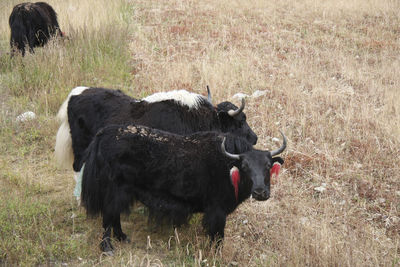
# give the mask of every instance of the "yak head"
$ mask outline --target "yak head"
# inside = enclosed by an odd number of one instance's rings
[[[240,109],[230,102],[223,102],[217,105],[217,112],[219,120],[221,124],[222,131],[232,133],[235,135],[243,137],[250,143],[254,145],[257,143],[257,135],[253,131],[248,124],[246,120],[246,116],[243,111],[245,105],[245,101],[243,97]]]
[[[267,200],[270,196],[270,183],[271,171],[275,163],[283,164],[283,159],[277,156],[285,150],[287,142],[286,138],[282,132],[283,142],[281,147],[272,151],[263,151],[254,149],[240,154],[231,154],[225,150],[225,137],[221,145],[222,152],[228,157],[237,161],[237,169],[233,168],[231,171],[231,178],[235,189],[236,199],[238,198],[238,183],[237,179],[241,177],[250,179],[252,183],[251,194],[256,200]]]

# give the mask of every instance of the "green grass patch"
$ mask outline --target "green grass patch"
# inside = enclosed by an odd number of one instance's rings
[[[21,195],[3,199],[0,203],[0,235],[2,238],[0,245],[0,262],[25,265],[50,264],[59,264],[65,261],[69,261],[78,257],[84,257],[87,253],[83,244],[82,240],[75,238],[72,229],[72,218],[68,218],[70,212],[62,213],[66,211],[54,209],[53,203],[44,203],[40,201],[34,196]]]
[[[56,113],[61,103],[72,88],[82,85],[116,88],[129,88],[133,82],[128,61],[129,57],[127,44],[129,33],[127,25],[117,25],[104,26],[102,31],[96,31],[82,30],[70,33],[68,40],[52,42],[43,48],[37,48],[34,54],[27,54],[24,58],[18,57],[10,59],[8,54],[1,55],[0,73],[2,80],[2,87],[13,96],[25,103],[27,98],[36,107],[38,112],[46,114]]]

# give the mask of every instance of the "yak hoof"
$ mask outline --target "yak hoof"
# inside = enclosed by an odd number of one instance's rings
[[[127,236],[126,234],[122,233],[122,234],[118,236],[114,236],[116,237],[118,241],[126,243],[130,243],[131,241]]]
[[[131,243],[130,237],[129,239],[125,234],[124,236],[123,236],[120,238],[117,239],[121,242],[127,243]]]
[[[106,251],[108,252],[103,252],[105,255],[110,257],[114,256],[114,255],[113,251]]]
[[[100,246],[101,250],[108,256],[113,256],[113,249],[114,249],[111,243],[111,242],[110,238],[106,238],[101,241]]]

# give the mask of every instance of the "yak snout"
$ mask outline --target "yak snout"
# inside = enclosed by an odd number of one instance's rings
[[[267,190],[263,188],[258,188],[252,191],[252,197],[259,201],[263,201],[268,200],[270,196],[270,192]]]

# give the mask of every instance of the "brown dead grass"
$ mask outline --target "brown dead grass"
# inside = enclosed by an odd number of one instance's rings
[[[264,203],[250,202],[243,205],[229,218],[225,245],[222,253],[223,263],[235,261],[243,265],[373,266],[398,264],[400,256],[399,246],[400,224],[399,140],[400,102],[398,91],[400,83],[398,72],[399,66],[399,4],[394,1],[279,1],[237,1],[134,1],[136,29],[131,44],[133,71],[137,90],[157,91],[184,88],[203,93],[206,84],[210,85],[215,102],[229,99],[236,92],[252,93],[257,90],[267,90],[267,96],[249,101],[245,112],[260,138],[260,147],[269,148],[273,146],[269,136],[277,135],[277,129],[283,130],[290,140],[285,166],[286,170],[274,187],[272,199]],[[326,192],[318,193],[313,188],[326,183]]]

